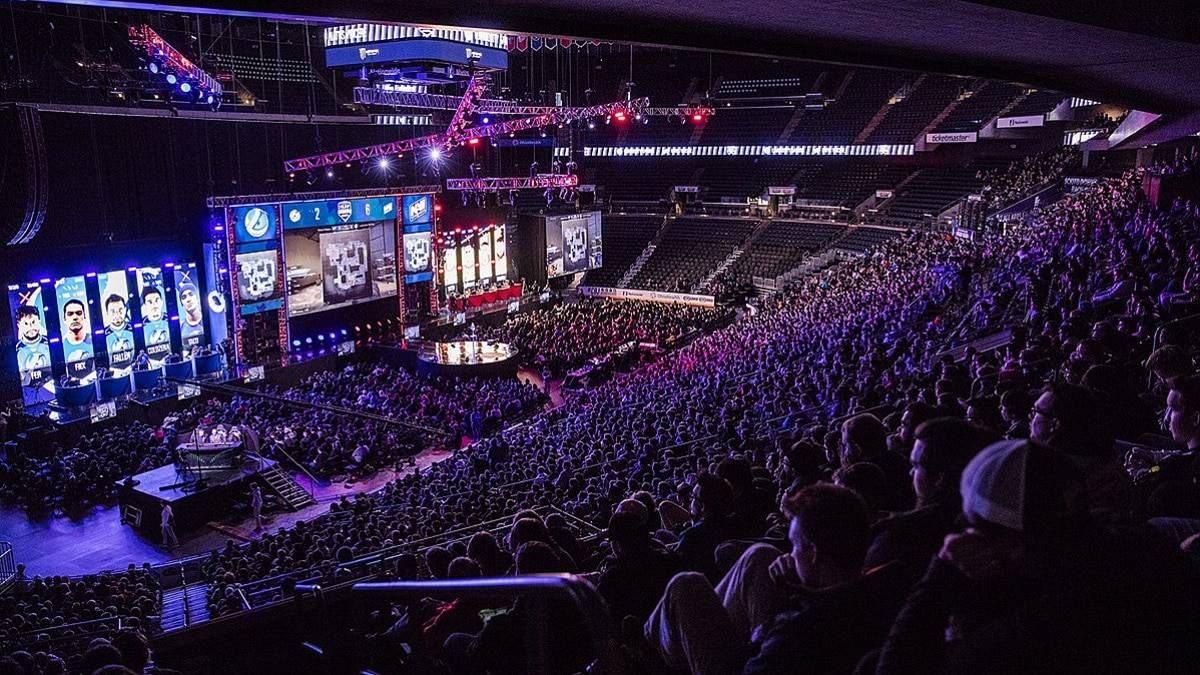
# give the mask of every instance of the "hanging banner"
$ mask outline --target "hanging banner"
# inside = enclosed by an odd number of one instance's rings
[[[783,196],[794,195],[796,191],[795,186],[768,186],[768,194],[774,196]]]

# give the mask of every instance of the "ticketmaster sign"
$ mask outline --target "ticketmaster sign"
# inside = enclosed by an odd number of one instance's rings
[[[926,136],[926,144],[957,143],[973,143],[977,141],[977,132],[958,132],[956,133],[928,133]]]

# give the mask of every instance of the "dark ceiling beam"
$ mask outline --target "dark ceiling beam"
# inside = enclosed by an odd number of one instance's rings
[[[1186,113],[1200,109],[1200,50],[1193,41],[1163,39],[1171,18],[1138,18],[1137,4],[1124,0],[1110,0],[1127,12],[1108,11],[1098,19],[1079,16],[1088,8],[1041,8],[1031,2],[969,2],[962,0],[761,0],[757,1],[715,0],[619,0],[615,1],[555,0],[349,0],[333,3],[316,0],[99,0],[56,0],[62,2],[151,10],[214,13],[323,22],[383,21],[556,35],[952,74],[1017,82],[1160,113]],[[1175,22],[1183,31],[1194,18]],[[1180,4],[1179,0],[1167,0],[1169,8]],[[1124,18],[1132,32],[1122,32]]]

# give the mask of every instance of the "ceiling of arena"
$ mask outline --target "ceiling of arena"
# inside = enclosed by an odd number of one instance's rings
[[[113,0],[85,4],[164,10],[169,9],[329,21],[388,21],[635,42],[978,76],[1020,82],[1159,113],[1182,113],[1200,111],[1200,11],[1193,0],[1054,2],[1039,0],[691,0],[342,0],[336,3],[320,0]]]

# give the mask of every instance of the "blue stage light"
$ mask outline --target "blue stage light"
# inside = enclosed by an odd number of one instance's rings
[[[206,99],[206,103],[211,104],[214,102],[214,97],[212,94],[208,94]]]
[[[192,88],[191,84],[185,82],[180,85],[180,90],[184,93],[189,93]]]
[[[482,119],[482,123],[485,124],[489,124],[490,122],[490,118],[486,116],[485,115]]]
[[[148,66],[148,70],[153,74],[159,74],[159,65],[155,62],[150,62]]]
[[[317,336],[319,341],[323,341],[325,340],[325,336],[322,334],[320,334]]]
[[[176,76],[173,74],[167,74],[166,79],[167,83],[172,85],[176,84],[177,80]]]
[[[309,337],[305,339],[306,344],[312,344],[312,339],[313,338]]]
[[[295,347],[300,347],[301,343],[299,339],[292,341],[292,345]]]

